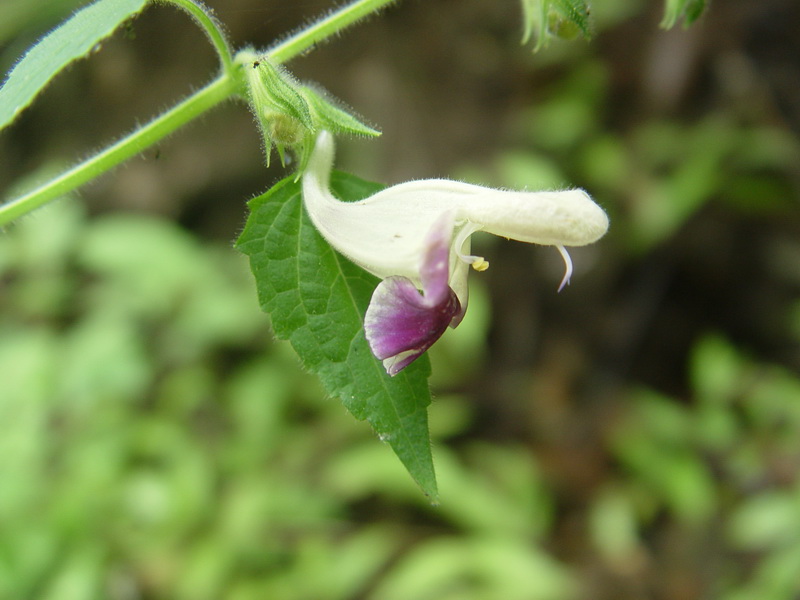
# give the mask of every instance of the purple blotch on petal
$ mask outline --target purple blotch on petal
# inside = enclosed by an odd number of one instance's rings
[[[461,308],[458,298],[448,284],[449,268],[449,254],[453,228],[453,216],[446,212],[433,225],[426,239],[420,270],[420,279],[423,289],[421,293],[410,279],[403,277],[390,277],[382,281],[375,290],[365,316],[365,331],[367,340],[374,355],[383,362],[388,373],[393,376],[407,366],[427,350],[444,332]]]
[[[450,211],[444,213],[434,222],[425,239],[425,246],[420,267],[420,278],[424,296],[429,305],[436,305],[446,301],[452,291],[448,285],[449,273],[450,245],[452,241],[454,225],[454,217]]]
[[[444,300],[436,304],[430,303],[425,294],[421,294],[409,279],[402,277],[390,277],[381,282],[375,291],[365,317],[365,330],[367,340],[373,353],[378,359],[383,360],[388,373],[394,375],[404,368],[428,349],[444,333],[453,317],[460,310],[460,304],[454,292],[448,288]]]

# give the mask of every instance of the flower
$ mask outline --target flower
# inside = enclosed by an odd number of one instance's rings
[[[393,377],[428,349],[446,330],[459,324],[467,307],[468,295],[467,278],[470,266],[480,272],[489,267],[485,258],[470,254],[470,236],[478,230],[529,243],[555,246],[564,258],[566,269],[559,291],[568,283],[572,272],[572,264],[565,247],[590,244],[604,235],[608,228],[608,219],[604,211],[581,189],[558,191],[528,192],[500,190],[444,179],[412,181],[392,186],[358,202],[341,202],[329,190],[329,178],[334,156],[334,142],[331,134],[323,130],[319,135],[302,180],[303,200],[309,216],[321,235],[340,253],[383,280],[376,288],[365,316],[365,334],[371,350]]]

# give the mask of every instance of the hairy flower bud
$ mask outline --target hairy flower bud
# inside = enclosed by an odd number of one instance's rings
[[[378,136],[379,132],[363,123],[320,90],[300,83],[284,67],[272,63],[268,58],[258,57],[251,52],[244,51],[238,56],[245,69],[251,107],[262,132],[268,163],[273,144],[285,166],[285,148],[291,149],[299,158],[299,172],[304,170],[317,135],[323,129],[331,132],[365,136]]]

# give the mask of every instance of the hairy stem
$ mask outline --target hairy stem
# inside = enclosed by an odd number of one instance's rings
[[[26,194],[0,206],[0,226],[5,224],[77,188],[162,139],[179,127],[192,120],[229,97],[235,89],[235,83],[233,79],[224,74],[217,79],[154,120],[97,154]]]
[[[319,42],[328,38],[361,19],[376,12],[395,1],[396,0],[358,0],[348,5],[343,7],[302,30],[274,46],[267,51],[267,55],[276,63],[282,63],[310,48]]]
[[[231,55],[227,42],[216,22],[203,8],[191,0],[166,0],[181,7],[194,16],[207,33],[219,55],[224,69],[218,78],[154,120],[95,155],[35,189],[17,198],[0,205],[0,227],[85,184],[166,137],[180,127],[224,101],[241,93],[245,86],[240,71],[241,67]],[[266,53],[277,63],[285,62],[368,15],[374,13],[395,0],[357,0],[291,36],[271,49]]]

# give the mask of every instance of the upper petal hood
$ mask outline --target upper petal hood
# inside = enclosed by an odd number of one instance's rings
[[[425,235],[444,212],[451,211],[454,217],[456,234],[463,226],[470,226],[470,233],[481,230],[516,240],[547,245],[577,246],[592,243],[601,237],[608,229],[608,220],[604,212],[584,191],[579,189],[544,192],[520,192],[500,190],[444,179],[412,181],[389,187],[366,199],[357,202],[347,203],[336,200],[329,191],[329,176],[332,166],[334,149],[332,135],[323,131],[319,136],[303,180],[304,201],[310,217],[322,235],[340,252],[369,271],[382,278],[399,274],[419,283],[419,270]],[[468,247],[455,249],[459,253],[469,252]]]

